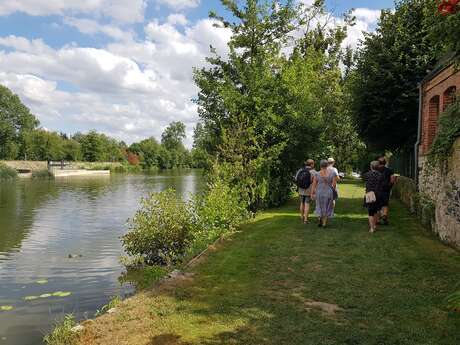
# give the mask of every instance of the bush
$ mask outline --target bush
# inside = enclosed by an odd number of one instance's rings
[[[141,268],[142,264],[153,265],[170,265],[179,263],[192,256],[223,235],[233,232],[239,225],[249,219],[250,215],[237,190],[231,188],[222,182],[218,181],[210,185],[207,192],[201,196],[197,196],[186,202],[181,201],[176,195],[175,191],[170,189],[164,192],[156,193],[141,201],[141,207],[129,223],[130,231],[121,238],[127,254],[131,256],[123,260],[126,266],[134,266]]]
[[[0,163],[0,179],[9,179],[17,177],[17,173],[15,169],[11,168],[5,164],[4,163]]]
[[[73,332],[72,328],[77,325],[73,316],[69,314],[65,316],[64,320],[55,327],[50,334],[46,335],[43,339],[44,343],[48,345],[72,345],[78,337],[77,333]]]
[[[111,172],[118,173],[138,173],[142,172],[142,166],[140,165],[136,165],[123,164],[119,165],[112,167]]]
[[[195,219],[194,248],[213,242],[221,236],[232,232],[241,224],[250,218],[250,214],[245,207],[245,203],[241,199],[237,190],[231,188],[220,180],[210,185],[207,192],[204,195],[195,197],[193,201],[193,208]]]
[[[141,207],[136,213],[133,219],[129,221],[129,232],[121,238],[126,251],[130,255],[138,255],[142,256],[146,264],[171,265],[181,260],[192,240],[193,228],[192,218],[188,205],[177,198],[174,190],[170,189],[163,192],[151,194],[149,198],[142,199],[141,203]]]

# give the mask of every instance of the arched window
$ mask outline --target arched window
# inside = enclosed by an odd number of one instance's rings
[[[444,92],[443,97],[443,111],[445,111],[448,106],[452,104],[455,100],[456,94],[456,88],[455,86],[451,86]]]
[[[424,138],[423,142],[424,152],[428,152],[433,142],[436,135],[438,125],[438,121],[440,110],[440,96],[435,96],[430,99],[428,106],[428,111],[426,115],[425,122],[423,128],[423,134]]]

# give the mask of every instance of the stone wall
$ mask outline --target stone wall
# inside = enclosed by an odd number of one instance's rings
[[[453,155],[447,160],[448,164],[444,167],[432,168],[427,161],[427,156],[419,156],[419,194],[423,197],[433,201],[435,208],[435,222],[433,230],[443,241],[460,248],[460,138],[458,138],[453,146]]]
[[[398,178],[398,179],[393,191],[393,196],[401,200],[410,210],[413,214],[417,215],[423,226],[429,230],[435,231],[436,223],[435,214],[436,212],[434,203],[431,199],[417,191],[417,186],[415,180],[402,176]]]
[[[1,162],[14,169],[28,170],[35,171],[46,171],[47,169],[47,162],[45,161],[1,161]]]

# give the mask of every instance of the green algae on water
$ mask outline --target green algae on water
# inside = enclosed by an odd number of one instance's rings
[[[44,279],[40,279],[42,280],[37,280],[36,283],[42,285],[47,284],[48,282],[48,280]]]
[[[67,297],[71,295],[71,292],[67,292],[57,291],[58,292],[54,292],[52,295],[52,296],[57,297]]]
[[[25,299],[24,300],[28,301],[35,300],[41,297],[37,296],[27,296],[23,298]]]
[[[13,306],[0,306],[0,311],[9,311],[13,310]]]

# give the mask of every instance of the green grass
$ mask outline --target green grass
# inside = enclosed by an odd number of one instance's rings
[[[77,325],[73,316],[69,314],[64,317],[63,321],[58,323],[51,333],[44,337],[43,342],[48,345],[70,345],[79,337],[76,333],[72,331],[72,328]]]
[[[122,301],[120,297],[121,296],[114,296],[109,302],[101,307],[101,309],[98,309],[95,314],[96,317],[104,314],[110,310],[117,307],[121,302]]]
[[[221,248],[209,254],[205,262],[190,270],[195,273],[193,280],[173,288],[140,294],[124,304],[121,317],[110,317],[90,329],[81,344],[109,344],[124,338],[124,344],[167,344],[188,345],[201,344],[282,345],[460,345],[460,314],[448,311],[445,298],[454,291],[460,276],[460,253],[443,245],[424,230],[399,202],[393,201],[391,219],[392,223],[383,231],[372,234],[367,233],[367,216],[362,206],[363,189],[355,183],[345,182],[340,185],[341,198],[337,205],[337,216],[327,229],[319,229],[314,222],[306,226],[301,224],[297,211],[297,202],[261,214],[251,223],[247,225]],[[307,305],[312,301],[334,304],[343,309],[333,316]]]

